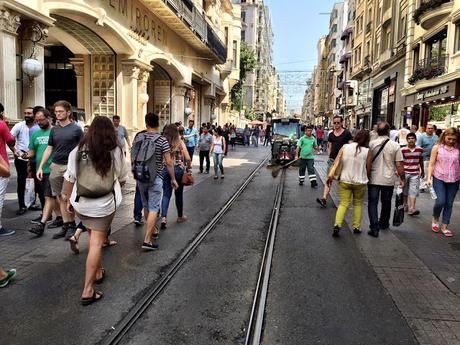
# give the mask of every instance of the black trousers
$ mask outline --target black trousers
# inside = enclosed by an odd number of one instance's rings
[[[15,158],[14,162],[17,173],[17,192],[18,198],[19,208],[25,208],[25,190],[26,180],[28,172],[28,161],[20,160],[22,159]]]
[[[210,159],[209,155],[210,151],[209,150],[205,151],[201,151],[201,149],[199,153],[200,165],[200,172],[203,172],[203,165],[205,157],[206,159],[206,171],[209,172],[210,168]]]
[[[31,160],[30,165],[32,173],[33,179],[34,177],[35,191],[36,195],[38,195],[42,209],[44,209],[45,205],[45,200],[44,191],[42,187],[42,182],[37,179],[36,172],[37,169],[35,161]],[[35,199],[35,203],[36,205],[36,201]]]

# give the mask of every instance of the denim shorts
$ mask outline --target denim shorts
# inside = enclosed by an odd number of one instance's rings
[[[419,196],[420,182],[420,176],[418,175],[406,175],[406,182],[403,191],[404,195],[411,197],[417,197]]]
[[[146,183],[138,182],[138,186],[142,200],[143,207],[150,212],[159,212],[160,208],[162,193],[163,181],[161,177],[157,176],[154,182],[150,183]]]

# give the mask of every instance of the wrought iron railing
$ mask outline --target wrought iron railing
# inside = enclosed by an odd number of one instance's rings
[[[222,63],[226,61],[227,53],[227,49],[224,44],[219,38],[209,24],[207,24],[207,44]]]
[[[442,55],[419,60],[415,67],[413,74],[409,79],[408,82],[413,85],[419,80],[426,79],[431,79],[444,74],[448,72],[448,60],[449,58],[447,54]]]

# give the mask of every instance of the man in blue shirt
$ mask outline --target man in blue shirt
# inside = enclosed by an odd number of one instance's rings
[[[189,123],[189,127],[187,127],[184,131],[184,137],[186,144],[187,150],[192,161],[193,161],[193,156],[195,151],[195,147],[197,146],[199,135],[198,131],[194,126],[194,120],[190,118]]]
[[[435,129],[433,124],[427,124],[425,133],[421,135],[416,145],[422,148],[424,152],[423,151],[424,172],[428,171],[428,167],[430,159],[432,149],[434,145],[439,140],[438,136],[434,133]],[[420,187],[420,192],[424,192],[427,187],[426,182],[426,177],[422,179]]]

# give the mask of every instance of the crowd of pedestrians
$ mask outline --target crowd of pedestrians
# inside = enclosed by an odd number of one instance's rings
[[[455,198],[459,188],[460,180],[460,131],[452,127],[440,132],[431,123],[422,129],[405,124],[398,130],[384,122],[377,123],[371,131],[363,130],[356,131],[354,136],[343,127],[341,116],[336,116],[333,120],[334,129],[328,134],[328,175],[322,198],[316,200],[322,207],[326,207],[326,200],[334,179],[338,180],[340,200],[333,229],[333,236],[338,237],[346,212],[352,203],[353,207],[353,233],[361,233],[362,208],[366,189],[368,196],[369,236],[378,237],[380,231],[389,229],[392,207],[392,200],[395,186],[400,187],[403,195],[403,207],[409,216],[416,216],[421,213],[416,207],[416,199],[420,193],[430,189],[433,205],[431,231],[443,233],[447,237],[454,236],[449,227]],[[299,179],[305,178],[302,161],[299,168]],[[303,149],[305,137],[298,141],[298,151]],[[379,213],[379,200],[381,204]]]

